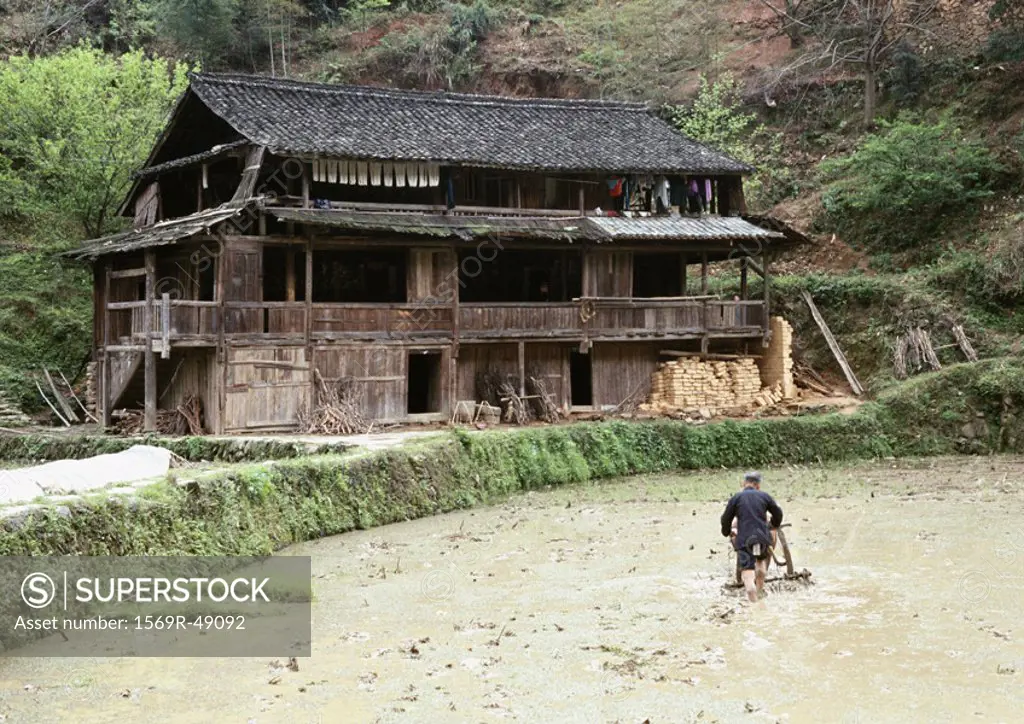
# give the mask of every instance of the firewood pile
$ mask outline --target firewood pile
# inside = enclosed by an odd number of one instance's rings
[[[941,364],[934,348],[928,331],[920,327],[915,327],[897,339],[894,352],[894,371],[897,379],[906,379],[909,374],[919,372],[926,366],[932,370],[941,370]]]
[[[171,436],[203,435],[201,402],[199,396],[189,396],[173,410],[157,410],[157,433]],[[117,410],[112,413],[112,428],[116,434],[133,435],[144,433],[144,412],[140,410]]]
[[[12,427],[22,427],[31,424],[29,418],[19,409],[5,399],[3,393],[0,391],[0,426]]]
[[[366,419],[359,408],[356,392],[356,381],[350,378],[345,378],[331,384],[325,381],[318,370],[314,370],[315,392],[315,400],[311,408],[305,405],[301,406],[297,413],[299,429],[306,433],[328,435],[347,435],[368,433],[373,423]]]
[[[529,420],[529,412],[525,400],[519,396],[511,384],[507,382],[502,382],[499,387],[500,398],[503,408],[503,420],[508,423],[513,423],[517,425],[525,425]]]
[[[546,383],[543,379],[531,375],[527,380],[527,390],[530,396],[531,407],[536,418],[548,423],[557,423],[561,418],[561,411],[555,403]]]

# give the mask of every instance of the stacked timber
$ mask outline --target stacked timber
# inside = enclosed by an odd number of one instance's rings
[[[1,391],[0,393],[0,427],[6,427],[11,428],[28,426],[32,423],[29,418],[19,409],[7,400]]]
[[[736,408],[749,408],[760,404],[761,399],[768,399],[767,391],[763,390],[759,370],[753,358],[741,357],[734,361],[703,361],[697,358],[687,357],[661,364],[653,377],[650,401],[644,408],[651,411],[690,410],[708,410],[713,413]]]

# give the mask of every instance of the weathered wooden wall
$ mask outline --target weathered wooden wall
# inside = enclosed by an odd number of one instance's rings
[[[223,422],[226,431],[237,431],[249,429],[284,429],[294,426],[299,405],[308,404],[311,388],[311,371],[305,347],[295,346],[272,347],[228,347],[225,394],[226,399]]]
[[[584,296],[595,297],[629,297],[632,293],[632,253],[601,250],[594,250],[584,255],[584,272],[583,276]]]
[[[455,290],[456,284],[454,274],[456,267],[456,257],[453,249],[439,248],[414,248],[409,251],[407,286],[407,298],[410,303],[431,299],[438,299],[443,296],[443,289]],[[449,282],[445,286],[445,280],[450,278]]]
[[[592,359],[594,406],[618,405],[622,402],[640,386],[641,392],[646,389],[657,366],[659,358],[659,350],[665,347],[664,343],[595,343],[590,352]]]
[[[164,363],[160,365],[160,371],[170,370],[170,378],[158,380],[159,392],[158,405],[159,409],[173,410],[189,396],[196,395],[200,397],[205,431],[210,432],[219,429],[220,415],[220,390],[222,382],[221,368],[216,363],[216,352],[212,349],[186,349],[173,351],[168,364]]]
[[[257,242],[234,237],[231,244],[226,245],[219,261],[225,266],[223,271],[224,287],[224,301],[229,302],[255,302],[262,301],[263,280],[262,259],[262,246]],[[259,309],[230,309],[225,311],[225,331],[229,334],[263,333],[263,312]]]
[[[461,346],[458,361],[456,392],[457,400],[479,400],[476,390],[476,375],[489,370],[506,377],[518,388],[518,348],[515,343],[509,344],[465,344]]]
[[[571,403],[570,393],[569,360],[570,346],[544,342],[543,344],[526,344],[525,349],[525,365],[527,375],[537,377],[545,383],[548,392],[557,406],[562,407],[567,407]]]
[[[328,383],[351,377],[357,384],[357,400],[365,416],[377,420],[397,420],[405,417],[407,408],[406,351],[402,346],[370,345],[352,346],[329,345],[313,347],[313,365]]]

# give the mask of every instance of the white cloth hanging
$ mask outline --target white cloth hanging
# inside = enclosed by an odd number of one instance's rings
[[[334,160],[330,160],[327,162],[328,170],[327,176],[328,178],[328,182],[333,184],[338,182],[338,162]]]
[[[365,186],[369,184],[369,177],[368,162],[359,162],[356,164],[357,170],[357,175],[358,185]]]
[[[358,169],[356,161],[349,161],[347,165],[348,167],[348,183],[351,185],[358,185]]]
[[[369,163],[369,184],[372,186],[380,186],[382,182],[381,180],[382,174],[382,163]]]
[[[436,187],[440,185],[440,164],[428,164],[428,178],[429,186]]]
[[[411,187],[419,187],[419,164],[407,164],[408,185]]]
[[[670,207],[670,193],[668,180],[663,176],[659,176],[656,181],[654,193],[655,200],[660,200],[663,208],[667,211]]]
[[[427,164],[420,164],[418,167],[418,187],[423,188],[428,186],[429,178],[428,180],[429,170]]]
[[[313,159],[312,164],[312,173],[313,181],[319,183],[320,181],[320,164],[319,159]]]
[[[402,163],[395,163],[395,182],[396,187],[401,188],[405,187],[406,183],[406,164]]]
[[[392,163],[384,163],[382,167],[383,177],[383,186],[388,187],[392,187],[394,183],[394,171]]]

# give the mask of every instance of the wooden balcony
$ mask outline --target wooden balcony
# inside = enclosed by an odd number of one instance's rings
[[[432,341],[562,340],[566,341],[725,338],[754,338],[762,336],[766,325],[764,301],[629,299],[578,299],[570,303],[407,304],[335,304],[295,302],[230,302],[223,304],[182,300],[156,301],[152,313],[151,337],[155,349],[162,350],[165,341],[171,346],[210,346],[223,339],[230,342],[281,343],[340,340],[363,341]],[[146,340],[143,325],[145,301],[108,303],[109,334],[108,345],[140,349]]]

